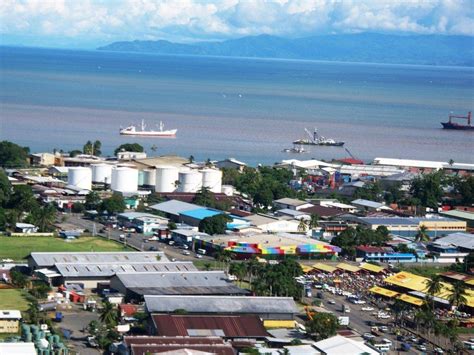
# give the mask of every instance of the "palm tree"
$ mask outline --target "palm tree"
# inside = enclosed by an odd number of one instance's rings
[[[44,232],[48,231],[52,224],[54,224],[55,219],[56,215],[56,210],[54,206],[49,204],[33,211],[31,217],[34,223],[38,228],[40,232]]]
[[[298,225],[297,230],[297,231],[301,233],[305,233],[307,229],[307,225],[305,221],[303,220],[305,219],[301,219]]]
[[[310,228],[315,228],[319,226],[319,216],[316,214],[311,214],[310,219],[310,220],[309,224]]]
[[[430,241],[430,238],[428,234],[427,233],[428,228],[424,225],[422,224],[419,228],[414,240],[416,242],[426,242]]]
[[[118,319],[118,313],[116,307],[111,303],[107,301],[103,303],[103,307],[101,311],[100,312],[100,318],[99,316],[100,321],[104,323],[110,328],[114,327],[117,323]]]
[[[442,277],[439,275],[433,275],[432,278],[426,281],[427,286],[426,293],[430,296],[432,304],[432,309],[434,309],[434,297],[435,295],[440,293],[442,289],[443,285],[442,284]]]
[[[468,302],[466,298],[467,294],[466,287],[464,283],[460,281],[455,281],[457,282],[454,282],[451,290],[451,294],[449,295],[448,299],[452,306],[454,306],[456,310],[463,305],[464,305]]]

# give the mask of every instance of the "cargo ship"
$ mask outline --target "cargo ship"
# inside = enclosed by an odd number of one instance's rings
[[[335,141],[335,140],[331,138],[327,138],[319,135],[317,130],[315,127],[312,135],[305,127],[305,132],[306,132],[309,138],[305,138],[294,141],[293,144],[306,145],[332,146],[336,146],[340,147],[344,145],[345,142],[339,141]]]
[[[119,132],[121,136],[122,135],[136,136],[155,137],[176,137],[177,129],[168,130],[164,130],[164,126],[162,121],[160,121],[159,130],[146,130],[146,126],[144,120],[142,120],[140,129],[139,131],[135,125],[131,125],[125,128],[120,128]]]
[[[441,122],[441,126],[442,125],[444,129],[459,130],[474,130],[474,126],[471,123],[471,111],[470,113],[469,111],[467,116],[459,116],[450,114],[448,122]],[[462,124],[454,122],[453,123],[453,118],[456,118],[463,119],[467,120],[467,124]]]

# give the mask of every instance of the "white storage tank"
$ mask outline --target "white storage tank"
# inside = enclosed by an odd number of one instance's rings
[[[92,167],[92,182],[97,183],[111,184],[112,166],[108,164],[94,164],[90,167]]]
[[[233,196],[234,192],[234,187],[231,185],[222,185],[222,193],[223,193],[228,196]]]
[[[154,169],[145,169],[147,170],[143,170],[143,185],[148,186],[155,186],[156,182],[156,170]]]
[[[156,169],[155,192],[174,192],[176,189],[176,181],[178,181],[179,175],[179,170],[177,167],[169,166],[157,166]]]
[[[79,188],[87,190],[91,190],[92,186],[92,170],[88,167],[69,167],[68,172],[68,184]]]
[[[202,186],[207,188],[214,193],[221,193],[222,191],[222,171],[217,169],[203,169],[202,171],[201,169],[202,177]]]
[[[136,192],[138,189],[138,170],[132,168],[124,167],[115,167],[112,169],[112,173],[111,190],[119,192]]]
[[[202,186],[202,174],[198,171],[193,170],[189,171],[183,171],[179,173],[178,182],[179,180],[178,192],[190,193],[194,193],[200,190]]]

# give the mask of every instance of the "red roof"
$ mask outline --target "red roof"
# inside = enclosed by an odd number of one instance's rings
[[[361,160],[352,158],[344,158],[342,159],[338,159],[337,161],[347,164],[354,165],[362,165],[365,163]]]
[[[137,305],[129,304],[120,304],[119,307],[120,311],[123,316],[133,316],[138,311],[138,307]]]
[[[335,208],[317,205],[314,206],[298,210],[301,212],[318,215],[320,217],[324,218],[328,218],[344,214],[346,212],[337,209]]]
[[[268,336],[261,320],[256,315],[226,316],[205,316],[183,315],[152,315],[155,328],[156,334],[162,336],[220,336],[228,338],[262,338]]]
[[[388,251],[386,249],[382,247],[366,246],[359,246],[355,249],[365,252],[370,253],[384,253]]]

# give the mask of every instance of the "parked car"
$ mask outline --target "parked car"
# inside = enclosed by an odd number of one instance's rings
[[[428,350],[427,349],[426,346],[422,345],[419,345],[417,346],[418,350],[419,350],[424,352]]]
[[[366,306],[361,308],[362,311],[365,311],[369,312],[374,310],[374,308],[369,306]]]
[[[182,253],[184,255],[190,255],[190,252],[186,250],[183,250]]]
[[[200,254],[196,254],[195,257],[199,259],[203,258],[204,257]]]
[[[87,337],[87,342],[88,346],[94,348],[98,348],[99,346],[98,342],[97,341],[94,336],[91,336]]]
[[[388,327],[386,326],[380,326],[379,329],[380,331],[385,333],[389,331]]]
[[[374,335],[370,333],[364,333],[363,335],[363,339],[367,340],[368,341],[375,338],[375,335]]]
[[[444,352],[441,348],[437,347],[434,349],[434,351],[435,353],[440,354],[444,354]]]
[[[328,299],[328,303],[333,305],[336,304],[335,300],[330,299],[329,301]]]

